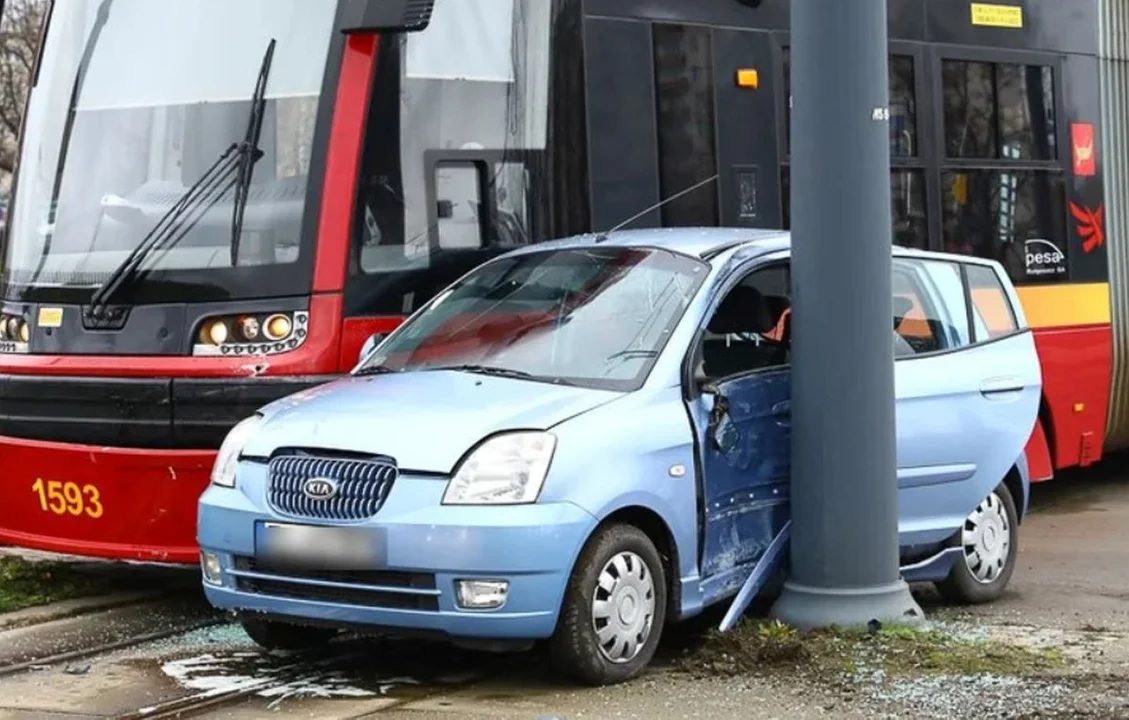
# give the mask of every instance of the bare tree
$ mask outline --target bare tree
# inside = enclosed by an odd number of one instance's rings
[[[0,0],[3,10],[0,20],[0,172],[7,177],[14,168],[17,143],[26,98],[39,44],[41,28],[47,5],[46,0]]]

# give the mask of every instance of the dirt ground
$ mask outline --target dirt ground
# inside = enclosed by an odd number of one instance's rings
[[[447,719],[456,718],[572,719],[577,718],[842,718],[1129,717],[1129,463],[1115,458],[1096,470],[1077,472],[1036,488],[1031,514],[1022,527],[1020,562],[1007,597],[994,604],[969,609],[944,607],[929,587],[914,589],[932,621],[926,635],[893,636],[884,651],[862,640],[836,641],[833,662],[822,656],[831,641],[786,640],[804,646],[799,656],[756,663],[707,637],[707,619],[669,634],[652,669],[631,684],[601,689],[577,689],[555,678],[539,653],[501,656],[477,655],[440,645],[372,642],[345,644],[329,659],[273,657],[258,653],[236,626],[214,625],[82,657],[5,673],[0,662],[0,719],[173,716],[179,702],[197,708],[202,698],[218,701],[199,716],[225,718],[277,717]],[[112,625],[90,613],[39,624],[0,622],[0,661],[5,647],[70,647],[97,625],[102,634],[113,634]],[[174,602],[179,623],[208,618],[208,609],[182,594]],[[147,626],[149,614],[126,608],[117,617],[123,628]]]

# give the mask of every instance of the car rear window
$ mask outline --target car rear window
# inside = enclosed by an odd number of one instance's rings
[[[974,309],[975,341],[980,342],[1010,334],[1018,330],[1018,324],[1010,301],[996,272],[989,267],[969,264],[966,267],[971,300]]]

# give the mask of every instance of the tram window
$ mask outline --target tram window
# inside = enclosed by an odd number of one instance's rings
[[[1018,326],[1013,309],[996,273],[991,268],[975,265],[966,265],[969,289],[976,322],[976,341],[979,342],[1009,334],[1015,331]]]
[[[1065,186],[1061,173],[1050,171],[1014,170],[950,170],[942,174],[944,197],[942,223],[944,249],[949,252],[967,254],[996,260],[1002,263],[1014,281],[1049,281],[1065,279],[1067,272]]]
[[[1054,93],[1053,74],[1050,67],[1011,65],[998,65],[996,69],[999,104],[1000,140],[1004,155],[1016,159],[1052,160],[1057,157],[1055,135]]]
[[[474,267],[512,247],[548,239],[557,223],[577,213],[573,206],[557,205],[557,197],[577,194],[553,178],[562,167],[573,173],[579,159],[569,158],[558,166],[559,147],[575,148],[575,131],[555,121],[582,111],[572,90],[552,91],[551,77],[565,88],[576,88],[572,67],[553,66],[555,41],[579,32],[579,6],[572,0],[505,0],[483,3],[437,0],[429,28],[419,33],[390,36],[380,43],[359,173],[353,246],[346,289],[346,312],[355,315],[408,315],[444,287]],[[486,167],[486,179],[476,178],[469,161]],[[433,152],[451,155],[438,160],[440,168],[427,158]]]
[[[943,64],[942,71],[946,155],[953,158],[1019,160],[1056,160],[1053,70],[1049,67],[946,60]]]
[[[889,81],[890,139],[890,147],[891,157],[898,158],[916,157],[918,154],[914,59],[910,56],[891,55],[888,62]],[[784,90],[786,101],[786,119],[785,128],[789,152],[791,147],[790,124],[791,97],[790,48],[784,47],[783,52]]]
[[[914,65],[912,56],[892,56],[889,60],[889,70],[890,148],[892,157],[911,157],[918,155],[916,138],[916,111],[914,85]]]
[[[925,194],[924,171],[917,169],[893,169],[891,173],[891,191],[893,244],[904,247],[928,249],[928,229]],[[781,171],[781,189],[783,205],[783,228],[790,229],[790,166],[784,165]]]
[[[926,208],[924,173],[920,170],[894,170],[891,172],[892,192],[893,243],[899,246],[926,249],[928,245],[928,230]]]
[[[711,31],[706,27],[658,24],[653,29],[660,166],[661,196],[669,198],[717,174],[714,95],[714,69]],[[663,226],[716,226],[720,222],[716,184],[708,184],[663,206],[661,212]]]

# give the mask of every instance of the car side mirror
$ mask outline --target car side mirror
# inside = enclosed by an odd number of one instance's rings
[[[358,357],[358,363],[362,363],[376,350],[386,337],[385,333],[374,333],[363,344]]]

